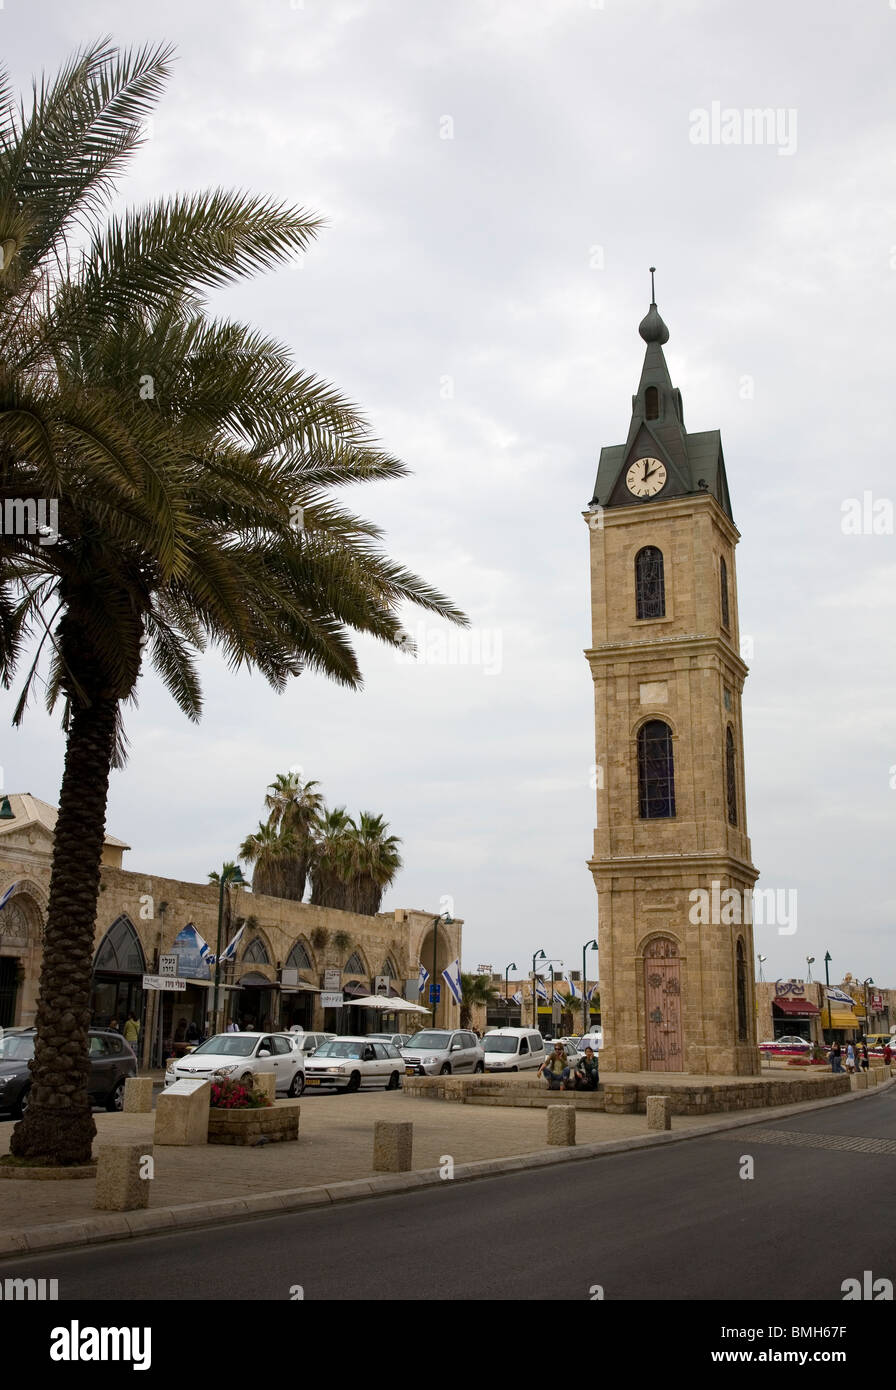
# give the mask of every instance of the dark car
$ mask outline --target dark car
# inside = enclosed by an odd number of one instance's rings
[[[90,1070],[88,1080],[88,1091],[93,1105],[115,1111],[123,1109],[125,1080],[137,1074],[137,1058],[129,1045],[121,1035],[107,1030],[89,1029]],[[0,1040],[0,1112],[11,1112],[19,1118],[27,1108],[32,1078],[28,1064],[34,1055],[35,1029],[4,1034]]]

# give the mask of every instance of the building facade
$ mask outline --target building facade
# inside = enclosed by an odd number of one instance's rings
[[[648,1070],[737,1075],[758,1074],[760,1062],[754,1035],[753,952],[750,895],[756,877],[746,825],[741,699],[747,668],[741,656],[734,551],[740,535],[734,525],[719,432],[690,433],[685,429],[681,392],[673,387],[663,352],[669,332],[653,301],[638,330],[647,348],[625,443],[602,449],[592,503],[585,515],[590,535],[592,642],[586,654],[594,684],[597,818],[590,869],[597,889],[605,1069],[626,1072]]]
[[[400,1015],[403,1000],[429,1004],[418,992],[420,963],[442,986],[435,1016],[438,1026],[458,1026],[459,1010],[440,973],[462,953],[462,920],[445,921],[432,911],[403,909],[366,916],[253,893],[244,887],[225,890],[222,948],[242,929],[235,960],[219,968],[217,1018],[213,1017],[216,972],[201,960],[188,924],[216,951],[220,893],[216,883],[199,884],[131,871],[121,864],[127,844],[109,835],[105,844],[96,926],[91,1017],[97,1026],[123,1022],[131,1011],[141,1023],[141,1054],[145,1062],[165,1057],[193,1024],[203,1034],[236,1021],[239,1025],[274,1028],[295,1025],[334,1032],[377,1031],[384,1026],[413,1031],[424,1015]],[[51,867],[55,808],[25,793],[6,796],[0,816],[0,899],[10,893],[0,912],[0,1027],[31,1025],[35,1018]],[[144,989],[144,974],[157,974],[161,956],[174,956],[181,988],[162,991]],[[394,1016],[352,1006],[351,999],[374,993],[378,982],[396,1002]],[[322,1008],[323,991],[342,995],[341,1008]]]
[[[889,1034],[896,1025],[896,991],[871,984],[867,987],[848,975],[841,983],[828,989],[823,982],[791,979],[756,983],[757,1013],[757,1036],[759,1042],[772,1041],[784,1036],[795,1036],[820,1045],[836,1040],[842,1043],[870,1035]]]

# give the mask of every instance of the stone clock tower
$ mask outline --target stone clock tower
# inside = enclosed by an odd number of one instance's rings
[[[638,330],[647,350],[625,444],[602,448],[589,512],[592,643],[586,654],[594,681],[597,784],[597,826],[590,868],[598,892],[603,1070],[757,1075],[761,1067],[755,1042],[751,890],[756,878],[746,824],[741,699],[747,668],[741,658],[734,551],[740,535],[734,525],[719,431],[687,432],[681,394],[672,384],[662,348],[670,335],[653,301]]]

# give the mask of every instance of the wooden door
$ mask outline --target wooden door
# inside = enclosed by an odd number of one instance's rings
[[[682,1038],[680,961],[677,944],[669,938],[660,938],[650,943],[645,953],[645,990],[647,1053],[648,1070],[667,1071],[683,1071],[683,1042]]]

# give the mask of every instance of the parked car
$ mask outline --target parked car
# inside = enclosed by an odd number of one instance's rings
[[[242,1032],[217,1034],[195,1048],[193,1052],[183,1057],[169,1060],[165,1078],[166,1086],[183,1079],[209,1079],[218,1074],[250,1084],[255,1074],[272,1072],[276,1077],[275,1090],[293,1097],[303,1094],[305,1079],[305,1055],[293,1045],[294,1034]]]
[[[603,1044],[603,1035],[601,1029],[596,1029],[577,1040],[577,1047],[579,1052],[584,1054],[586,1047],[590,1046],[594,1052],[599,1052]]]
[[[120,1034],[106,1030],[90,1029],[88,1034],[89,1060],[88,1093],[94,1106],[102,1106],[111,1111],[122,1111],[126,1078],[137,1075],[137,1059],[132,1049]],[[31,1028],[6,1032],[0,1040],[0,1111],[10,1111],[17,1117],[21,1117],[27,1108],[32,1079],[28,1064],[34,1055],[35,1030]]]
[[[536,1030],[514,1027],[494,1029],[486,1034],[482,1041],[485,1070],[491,1072],[513,1072],[539,1067],[545,1060],[546,1052],[543,1037]]]
[[[372,1039],[389,1041],[395,1046],[400,1048],[408,1044],[412,1035],[400,1033],[393,1033],[378,1032],[366,1035]]]
[[[804,1038],[794,1035],[786,1035],[759,1044],[761,1050],[785,1053],[811,1050],[814,1044]]]
[[[485,1055],[482,1045],[473,1033],[467,1030],[448,1030],[426,1029],[414,1034],[401,1052],[407,1075],[431,1075],[467,1072],[482,1073],[485,1068]]]
[[[290,1031],[288,1035],[295,1049],[302,1053],[306,1060],[315,1053],[318,1047],[336,1035],[320,1032]]]
[[[307,1087],[317,1089],[332,1089],[353,1092],[381,1087],[391,1090],[399,1089],[403,1064],[401,1054],[396,1046],[387,1040],[372,1040],[368,1037],[339,1036],[322,1044],[306,1063],[305,1080]]]
[[[870,1034],[865,1038],[870,1053],[882,1056],[884,1049],[888,1044],[895,1053],[896,1051],[896,1036],[879,1032],[878,1034]]]

